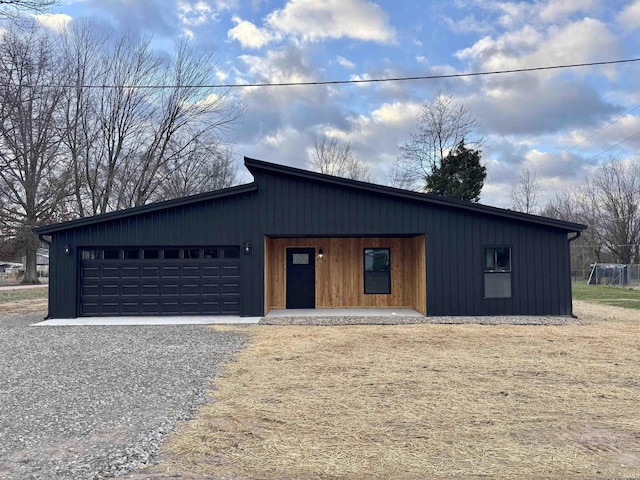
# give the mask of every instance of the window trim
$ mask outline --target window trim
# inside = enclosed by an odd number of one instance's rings
[[[482,246],[482,279],[483,299],[490,300],[508,300],[514,298],[513,278],[513,246],[506,244],[494,244],[492,245],[486,245]],[[486,274],[492,275],[495,274],[503,274],[501,275],[509,274],[510,292],[510,296],[487,296],[486,287]],[[486,266],[486,253],[488,249],[492,249],[496,250],[502,248],[506,248],[509,252],[509,269],[495,270],[488,270]]]
[[[392,286],[391,263],[391,247],[365,247],[362,254],[363,266],[363,290],[365,295],[390,295],[392,292]],[[366,250],[386,250],[389,261],[388,262],[388,269],[387,273],[388,277],[388,291],[384,292],[368,292],[367,289],[367,280],[366,282],[367,273],[369,273],[366,268]]]

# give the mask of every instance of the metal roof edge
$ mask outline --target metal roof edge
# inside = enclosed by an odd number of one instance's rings
[[[236,195],[258,190],[258,185],[254,182],[184,197],[148,204],[107,213],[54,224],[41,226],[33,228],[32,231],[39,235],[47,234],[69,229],[85,226],[97,223],[124,218],[131,216],[158,211],[162,210],[224,197]]]
[[[322,182],[376,193],[414,200],[422,202],[497,216],[520,221],[548,226],[565,230],[569,232],[579,232],[586,229],[587,225],[560,220],[548,217],[539,216],[491,206],[454,199],[442,196],[418,192],[382,185],[339,177],[250,158],[245,156],[244,161],[246,167],[253,174],[254,170],[263,170]]]

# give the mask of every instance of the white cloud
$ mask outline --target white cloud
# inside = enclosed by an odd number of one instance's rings
[[[200,0],[195,1],[187,0],[178,0],[176,7],[177,7],[179,19],[183,25],[190,27],[195,27],[203,25],[214,19],[216,15],[213,10],[213,9],[207,2]]]
[[[617,18],[619,23],[626,29],[632,29],[640,27],[640,0],[636,0],[636,1],[627,6],[623,11],[619,13]]]
[[[543,33],[529,26],[505,34],[496,38],[485,36],[470,47],[458,51],[454,54],[458,59],[471,62],[487,69],[509,69],[551,65],[579,63],[616,57],[621,49],[618,39],[609,31],[604,23],[595,19],[585,18],[558,28],[554,27]]]
[[[72,20],[71,16],[64,14],[43,14],[39,15],[33,15],[33,16],[37,22],[50,29],[59,32],[63,31]]]
[[[355,64],[344,57],[337,55],[336,60],[340,65],[344,67],[344,68],[351,69],[355,68]]]
[[[266,22],[274,29],[310,41],[316,41],[331,38],[348,38],[385,43],[395,42],[395,30],[389,25],[387,15],[378,5],[362,0],[290,0],[282,9],[276,10],[267,17]]]
[[[243,48],[258,49],[275,39],[279,36],[265,29],[258,28],[256,25],[248,21],[243,20],[237,16],[233,16],[232,21],[237,25],[229,30],[227,34],[229,38],[235,39],[240,42]]]
[[[546,22],[556,22],[567,18],[571,15],[578,12],[588,12],[597,7],[597,2],[594,0],[550,0],[540,11],[539,15],[540,19]]]

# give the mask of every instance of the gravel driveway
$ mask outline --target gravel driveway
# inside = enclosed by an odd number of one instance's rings
[[[205,401],[204,391],[219,371],[217,367],[243,346],[244,337],[234,332],[217,332],[208,327],[195,325],[131,327],[28,327],[43,318],[44,313],[15,316],[0,315],[0,479],[91,479],[117,476],[153,461],[164,435],[174,427],[177,421],[190,418],[198,405]]]

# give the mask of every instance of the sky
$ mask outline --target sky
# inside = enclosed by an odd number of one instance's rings
[[[538,1],[446,0],[415,1],[392,0],[62,0],[41,20],[50,25],[61,25],[80,17],[96,17],[118,29],[132,29],[152,34],[157,49],[169,49],[173,43],[186,36],[203,47],[216,49],[216,63],[212,67],[212,82],[224,84],[299,82],[442,75],[640,58],[640,0],[542,0]],[[422,103],[432,101],[440,92],[467,106],[479,123],[477,135],[483,137],[482,158],[488,172],[480,203],[507,208],[512,204],[509,194],[524,167],[534,173],[541,188],[541,205],[556,194],[576,189],[601,163],[611,157],[636,158],[640,141],[640,61],[616,65],[458,78],[365,84],[232,88],[231,95],[246,106],[245,118],[228,133],[239,164],[244,156],[307,169],[314,137],[323,134],[350,143],[357,156],[369,165],[375,183],[389,183],[389,171],[401,145],[408,141]],[[252,179],[240,166],[243,182]]]

